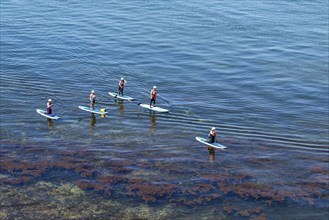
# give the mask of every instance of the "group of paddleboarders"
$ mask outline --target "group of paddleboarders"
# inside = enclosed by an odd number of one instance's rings
[[[150,92],[150,108],[155,107],[156,107],[156,106],[155,102],[156,104],[157,87],[155,86],[153,86],[153,88]],[[128,82],[122,77],[120,81],[119,80],[118,95],[121,96],[119,95],[124,96],[124,92],[123,94],[125,84]],[[153,102],[153,106],[152,104]],[[116,96],[115,97],[116,99]]]
[[[150,108],[155,107],[156,107],[156,101],[157,91],[157,87],[155,86],[153,86],[153,88],[150,92]],[[208,143],[213,143],[217,142],[216,135],[215,127],[212,127],[208,135]],[[96,102],[98,99],[97,98],[94,90],[91,90],[90,96],[89,97],[90,105],[90,109],[94,109],[94,106]],[[123,95],[124,87],[127,82],[123,77],[122,77],[120,81],[119,80],[118,95]],[[51,99],[48,99],[47,106],[47,114],[52,114],[52,110],[53,104]],[[153,102],[153,106],[152,104]]]
[[[155,102],[156,104],[157,88],[156,86],[153,86],[153,88],[150,92],[150,108],[152,107],[156,107]],[[122,96],[124,95],[123,90],[124,92],[124,87],[127,82],[123,77],[122,77],[120,81],[119,80],[118,94],[116,95]],[[98,100],[97,98],[94,90],[91,90],[91,92],[89,96],[90,105],[90,109],[94,109],[94,106],[97,100]],[[47,105],[47,114],[51,114],[52,113],[52,109],[51,109],[53,105],[51,99],[49,99]],[[153,106],[152,104],[153,102]]]
[[[153,88],[150,92],[150,108],[155,107],[156,107],[156,106],[155,102],[156,104],[157,87],[155,86],[153,86]],[[124,87],[127,82],[123,77],[122,77],[120,81],[119,80],[118,95],[124,96],[123,91],[124,91]],[[153,106],[152,104],[153,102]]]
[[[95,94],[95,91],[93,90],[92,89],[89,97],[90,103],[90,109],[93,109],[96,102],[98,100]],[[47,114],[50,115],[52,114],[52,110],[53,104],[51,99],[48,99],[46,111]]]

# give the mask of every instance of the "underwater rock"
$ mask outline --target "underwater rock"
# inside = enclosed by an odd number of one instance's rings
[[[162,220],[171,219],[173,215],[173,207],[171,207],[171,205],[166,206],[163,208],[157,208],[153,207],[153,208],[145,204],[135,207],[129,207],[124,210],[123,214],[122,219],[143,219]]]

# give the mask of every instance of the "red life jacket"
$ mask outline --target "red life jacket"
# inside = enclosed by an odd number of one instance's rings
[[[210,135],[214,137],[216,136],[216,132],[214,131],[210,131]]]
[[[154,99],[155,101],[156,97],[156,90],[153,89],[151,93],[152,99]]]
[[[123,88],[125,83],[124,79],[123,81],[122,79],[119,84],[120,88]]]

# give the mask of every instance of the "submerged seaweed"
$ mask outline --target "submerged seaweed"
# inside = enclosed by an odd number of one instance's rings
[[[170,204],[186,209],[193,207],[210,206],[216,205],[209,215],[216,216],[223,212],[228,216],[253,219],[267,219],[266,207],[278,205],[299,204],[312,206],[321,201],[329,202],[328,179],[328,170],[323,167],[315,167],[303,173],[303,177],[295,181],[295,185],[289,187],[259,182],[256,174],[239,170],[234,166],[227,165],[225,169],[213,171],[208,169],[208,162],[195,162],[190,166],[177,162],[172,163],[164,161],[150,160],[106,159],[102,158],[96,153],[75,150],[57,152],[51,151],[52,157],[44,160],[44,152],[38,152],[32,147],[21,147],[16,149],[23,154],[15,154],[8,149],[1,148],[0,163],[0,187],[2,198],[0,216],[15,218],[15,214],[9,212],[19,207],[25,207],[21,210],[30,210],[34,207],[49,209],[48,215],[73,202],[72,208],[79,211],[76,200],[93,195],[113,201],[128,201],[150,205],[141,207],[147,210],[158,205]],[[33,189],[29,195],[38,198],[38,191],[50,190],[52,198],[57,198],[46,206],[42,204],[44,198],[40,198],[35,201],[24,197],[27,189]],[[109,215],[102,209],[111,205],[102,202],[103,207],[96,204],[91,212],[101,218]],[[85,212],[70,212],[62,214],[68,218],[93,217]],[[134,207],[121,215],[133,218],[141,218]],[[246,203],[248,206],[240,206],[232,205],[233,201]],[[163,216],[169,217],[172,210],[165,209]],[[14,196],[7,190],[16,186]],[[273,160],[263,160],[262,164],[268,162],[273,165]],[[64,198],[68,196],[75,201],[70,201]],[[147,211],[145,215],[155,217]]]

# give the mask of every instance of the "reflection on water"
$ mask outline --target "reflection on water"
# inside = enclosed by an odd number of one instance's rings
[[[90,113],[90,128],[93,128],[96,124],[96,118],[94,113]]]
[[[157,122],[156,120],[156,116],[155,112],[151,111],[150,112],[150,131],[153,135],[156,131]]]
[[[53,123],[52,119],[47,118],[49,119],[47,119],[48,129],[51,129],[53,124]]]
[[[122,100],[115,100],[116,103],[118,103],[118,107],[120,116],[124,116],[124,109],[125,111],[124,101]]]
[[[212,163],[215,159],[215,148],[211,146],[210,147],[209,145],[208,150],[210,156],[210,160]]]

